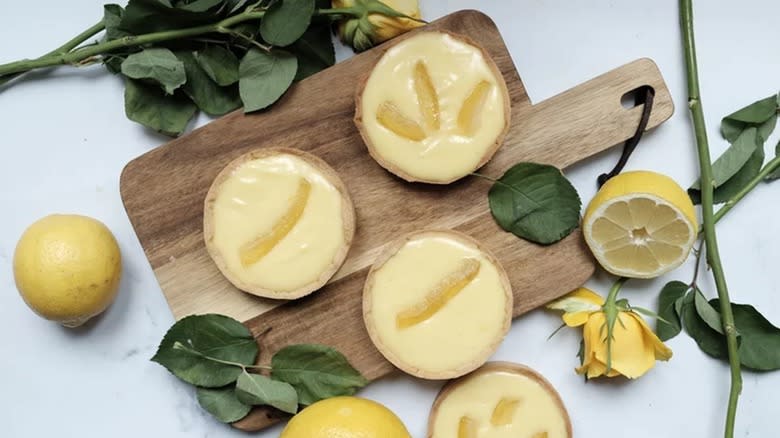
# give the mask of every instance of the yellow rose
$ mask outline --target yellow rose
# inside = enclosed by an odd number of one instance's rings
[[[414,28],[424,25],[420,18],[418,0],[332,0],[332,6],[336,9],[351,9],[353,13],[347,14],[347,18],[338,22],[338,35],[343,43],[352,47],[358,52],[365,50]]]
[[[584,348],[582,366],[576,369],[578,374],[585,374],[588,379],[601,376],[614,377],[620,375],[633,379],[642,376],[654,366],[656,360],[669,360],[673,353],[655,334],[640,315],[630,310],[627,304],[613,303],[611,308],[607,305],[602,297],[587,288],[579,288],[561,299],[549,304],[548,309],[564,310],[563,319],[565,324],[570,327],[583,326],[583,334]],[[615,317],[610,328],[610,312],[614,312]],[[611,340],[607,339],[611,332]]]

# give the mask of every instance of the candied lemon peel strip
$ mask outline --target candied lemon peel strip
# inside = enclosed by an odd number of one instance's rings
[[[508,398],[504,397],[499,402],[494,409],[491,416],[491,424],[494,426],[504,426],[510,424],[520,403],[519,399]]]
[[[441,128],[440,119],[441,112],[439,104],[439,99],[427,68],[423,61],[418,61],[415,65],[413,73],[413,83],[423,121],[426,128],[431,131],[437,131]],[[483,110],[492,87],[491,83],[482,79],[474,88],[464,101],[458,114],[457,123],[458,130],[462,135],[473,136],[480,128]],[[393,102],[385,101],[378,106],[376,117],[380,124],[397,135],[413,141],[423,141],[426,137],[426,133],[419,123],[403,114]]]
[[[466,416],[462,416],[459,421],[457,438],[477,438],[477,426],[476,421]]]
[[[475,87],[466,99],[465,99],[458,115],[457,123],[462,134],[472,136],[479,129],[481,122],[482,111],[485,105],[492,86],[488,81],[482,80]]]
[[[440,130],[440,116],[439,99],[425,63],[422,61],[418,61],[415,66],[414,71],[414,85],[423,119],[427,128],[433,130]]]
[[[287,210],[268,232],[245,244],[240,249],[240,258],[242,266],[247,267],[256,263],[269,253],[278,243],[286,237],[299,221],[304,211],[309,199],[312,187],[311,183],[305,178],[300,178],[296,192],[294,195],[292,202]]]
[[[379,123],[383,126],[397,135],[413,141],[420,141],[426,138],[425,133],[418,123],[404,115],[396,105],[391,102],[386,101],[379,105],[376,116]]]
[[[475,279],[479,272],[481,265],[480,261],[475,258],[465,258],[460,263],[456,269],[441,280],[425,297],[423,301],[421,301],[399,313],[396,318],[396,324],[399,329],[403,329],[411,327],[420,323],[430,318],[439,311],[450,301],[462,291],[465,287]]]

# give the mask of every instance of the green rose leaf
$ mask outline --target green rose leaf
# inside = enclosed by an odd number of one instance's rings
[[[767,140],[774,130],[777,124],[778,116],[775,112],[768,120],[757,126],[758,132],[758,136],[760,139],[761,143],[763,143]]]
[[[110,73],[115,74],[121,73],[121,65],[127,56],[107,54],[109,55],[103,55],[102,58],[103,63],[106,68]]]
[[[118,39],[129,35],[129,33],[119,28],[124,13],[124,9],[120,6],[116,4],[106,4],[104,7],[103,23],[105,27],[105,35],[107,41]]]
[[[724,120],[728,120],[752,124],[760,124],[768,120],[772,115],[776,114],[778,106],[778,95],[772,95],[772,96],[762,99],[751,104],[725,117]]]
[[[193,12],[205,12],[222,4],[225,0],[197,0],[189,2],[180,2],[183,3],[175,8],[178,9]]]
[[[683,298],[689,287],[688,285],[679,281],[673,281],[666,284],[662,289],[659,295],[658,310],[658,315],[663,319],[657,319],[656,326],[656,333],[663,342],[673,338],[678,335],[681,329],[680,315],[676,308],[678,302],[681,303]]]
[[[298,68],[295,79],[297,81],[301,80],[335,64],[335,49],[330,34],[330,26],[326,23],[314,24],[289,48],[296,55],[298,62]]]
[[[278,100],[291,85],[295,77],[297,69],[297,60],[295,56],[285,51],[275,50],[270,53],[256,49],[251,49],[240,62],[239,73],[239,89],[245,112],[250,112],[266,108]]]
[[[764,144],[766,138],[774,128],[777,118],[774,114],[769,120],[757,128],[757,134],[755,137],[756,147],[752,154],[741,168],[732,176],[726,181],[719,186],[715,187],[713,198],[714,203],[718,204],[726,202],[733,197],[749,184],[751,180],[759,174],[763,165],[765,159]],[[701,195],[698,180],[688,191],[693,202],[696,204],[701,204]]]
[[[298,396],[295,389],[289,384],[285,382],[273,380],[265,376],[256,374],[251,374],[244,372],[238,378],[236,386],[236,393],[240,401],[249,405],[268,405],[287,413],[294,414],[298,412]]]
[[[778,102],[775,95],[764,99],[760,100],[728,116],[724,117],[721,123],[721,133],[729,142],[733,143],[744,130],[752,126],[757,128],[759,137],[766,141],[771,133],[774,129],[777,121],[777,114]]]
[[[729,119],[724,118],[721,123],[721,133],[723,137],[731,143],[733,143],[739,136],[749,125],[745,123],[736,121]]]
[[[188,383],[203,387],[221,387],[235,382],[242,370],[239,366],[223,363],[228,362],[245,365],[253,365],[258,352],[258,347],[254,338],[247,328],[239,322],[223,315],[207,314],[186,317],[173,325],[166,334],[152,360],[164,366],[174,375]]]
[[[309,405],[317,401],[327,398],[346,395],[353,395],[357,389],[364,387],[368,382],[358,371],[354,369],[343,355],[336,350],[328,346],[312,344],[301,344],[286,347],[278,351],[272,358],[272,378],[288,383],[294,387],[298,394],[298,402],[303,405]]]
[[[780,329],[771,324],[756,308],[750,305],[732,303],[732,309],[734,314],[735,324],[740,336],[739,352],[740,360],[743,366],[759,371],[770,371],[780,369]],[[710,301],[713,307],[719,308],[719,302],[716,298]]]
[[[703,321],[712,329],[717,332],[723,335],[722,321],[719,312],[709,303],[700,290],[697,287],[694,291],[694,306],[699,317]]]
[[[207,48],[195,54],[198,63],[211,80],[221,86],[228,86],[236,83],[239,79],[239,60],[232,51],[220,46],[208,46]]]
[[[721,123],[721,134],[728,140],[733,143],[743,135],[747,129],[753,127],[757,129],[756,140],[757,148],[742,168],[720,187],[716,187],[714,195],[714,203],[726,202],[740,191],[760,172],[765,156],[763,145],[776,127],[778,117],[777,112],[780,105],[780,94],[757,101],[724,118]],[[697,192],[698,186],[694,185],[690,191],[691,196],[695,203],[700,203],[700,193]],[[766,179],[772,179],[769,175]]]
[[[759,145],[756,149],[753,154],[745,164],[734,176],[719,187],[714,190],[713,200],[715,204],[725,203],[732,198],[746,186],[747,186],[752,179],[758,175],[763,165],[765,158],[765,154],[763,145]],[[701,195],[700,191],[692,190],[690,193],[693,201],[697,204],[701,203],[700,199]]]
[[[309,26],[315,9],[315,0],[277,0],[267,11],[260,25],[260,33],[263,39],[270,44],[283,47],[291,44],[300,38]]]
[[[225,0],[225,3],[229,11],[228,13],[231,14],[235,13],[237,11],[244,6],[247,2],[247,0]]]
[[[172,94],[178,88],[185,83],[187,79],[183,63],[179,60],[171,50],[164,48],[149,48],[137,53],[132,54],[125,59],[121,66],[121,72],[126,76],[133,79],[147,79],[159,83],[164,89],[167,94]]]
[[[579,225],[581,202],[576,190],[557,168],[547,165],[532,163],[518,163],[507,171],[489,190],[489,203],[492,215],[501,228],[527,240],[545,245],[555,243],[570,234]]]
[[[714,187],[719,187],[739,172],[748,161],[754,153],[759,144],[757,130],[754,126],[744,130],[724,153],[713,163],[712,167]],[[688,191],[700,191],[700,182],[698,179],[691,187]]]
[[[780,167],[776,169],[768,175],[767,174],[766,180],[771,180],[780,179]],[[776,146],[775,151],[776,157],[780,157],[780,140]]]
[[[725,337],[713,329],[704,321],[700,317],[695,307],[693,294],[687,294],[682,307],[682,319],[684,327],[689,336],[694,340],[702,351],[711,356],[716,358],[723,359],[728,357],[728,355]]]
[[[129,0],[119,27],[123,30],[136,35],[167,30],[180,29],[208,23],[213,23],[216,17],[220,16],[215,9],[201,12],[173,6],[169,0]],[[201,3],[194,8],[201,9]],[[188,5],[184,2],[183,6]]]
[[[231,423],[239,420],[245,417],[251,409],[251,406],[243,403],[237,398],[235,387],[231,385],[223,388],[197,388],[197,399],[201,407],[222,423]]]
[[[759,371],[768,371],[780,369],[780,329],[773,325],[751,305],[731,303],[734,316],[734,321],[738,335],[738,351],[741,363],[744,367]],[[683,307],[683,319],[686,330],[704,352],[711,356],[725,360],[728,356],[725,336],[712,329],[713,321],[706,321],[699,310],[693,308],[702,303],[691,304],[691,300],[701,300],[697,298],[687,299]],[[717,298],[706,302],[713,313],[720,319],[719,307],[720,303]]]
[[[178,94],[174,95],[167,95],[157,86],[143,83],[126,77],[125,82],[125,114],[131,120],[141,124],[163,134],[171,136],[178,136],[186,129],[187,125],[197,111],[197,106],[185,97]]]
[[[192,52],[178,52],[176,55],[184,64],[187,77],[187,81],[182,88],[183,92],[193,100],[199,109],[210,115],[215,116],[223,115],[240,107],[242,103],[239,97],[237,87],[233,86],[229,87],[221,87],[213,81],[209,77],[200,66]]]

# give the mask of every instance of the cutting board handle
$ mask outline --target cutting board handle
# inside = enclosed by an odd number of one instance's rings
[[[517,139],[511,147],[519,149],[525,155],[539,161],[539,157],[544,157],[543,161],[564,168],[626,140],[634,135],[643,112],[643,104],[629,108],[624,107],[621,101],[626,94],[647,86],[652,87],[655,93],[654,102],[647,129],[652,129],[668,119],[675,112],[672,99],[656,64],[650,59],[642,58],[608,72],[555,96],[532,106],[530,112],[524,112],[521,117],[513,117],[513,130],[517,130],[517,134],[508,137]]]

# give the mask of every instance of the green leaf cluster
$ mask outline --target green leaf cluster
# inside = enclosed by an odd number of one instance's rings
[[[575,188],[557,168],[549,165],[523,162],[513,166],[499,179],[495,181],[489,192],[489,204],[492,215],[501,228],[527,240],[544,245],[548,245],[559,241],[568,235],[579,225],[581,205],[581,200]]]
[[[119,50],[102,55],[102,61],[110,72],[125,76],[125,111],[128,118],[165,135],[177,136],[184,132],[199,110],[211,116],[220,116],[242,107],[246,113],[264,109],[277,101],[295,81],[303,79],[335,63],[334,49],[327,20],[317,20],[317,9],[331,7],[328,0],[284,0],[253,2],[242,0],[130,0],[125,8],[112,3],[104,6],[105,41],[128,39],[154,32],[176,32],[201,26],[214,26],[214,31],[183,36],[170,41]],[[215,25],[238,17],[235,25],[225,27]]]
[[[699,289],[678,281],[673,281],[666,284],[659,295],[659,316],[664,320],[658,319],[656,331],[660,339],[665,341],[674,337],[684,328],[686,332],[697,344],[701,350],[712,357],[727,361],[728,353],[719,310],[720,303],[718,299],[707,300]],[[742,367],[758,371],[770,371],[780,369],[780,329],[769,322],[757,309],[748,304],[732,304],[739,346],[738,351]]]
[[[323,399],[343,395],[351,395],[369,382],[352,367],[343,355],[331,347],[313,344],[290,345],[280,350],[272,357],[271,366],[256,366],[255,361],[259,352],[257,343],[249,330],[238,321],[223,315],[208,314],[189,316],[175,323],[165,335],[152,361],[159,363],[180,379],[197,387],[197,399],[202,408],[224,423],[235,422],[246,416],[253,406],[266,405],[291,414],[297,413],[299,405],[308,405]],[[270,371],[270,376],[255,373],[250,370]]]
[[[731,144],[713,164],[714,192],[714,203],[723,203],[732,198],[745,188],[761,172],[765,159],[764,145],[775,128],[780,108],[780,94],[759,100],[723,118],[721,124],[721,134]],[[699,180],[687,190],[695,203],[701,203]],[[775,170],[766,177],[767,180],[780,178],[780,170]],[[780,142],[775,152],[780,156]]]

